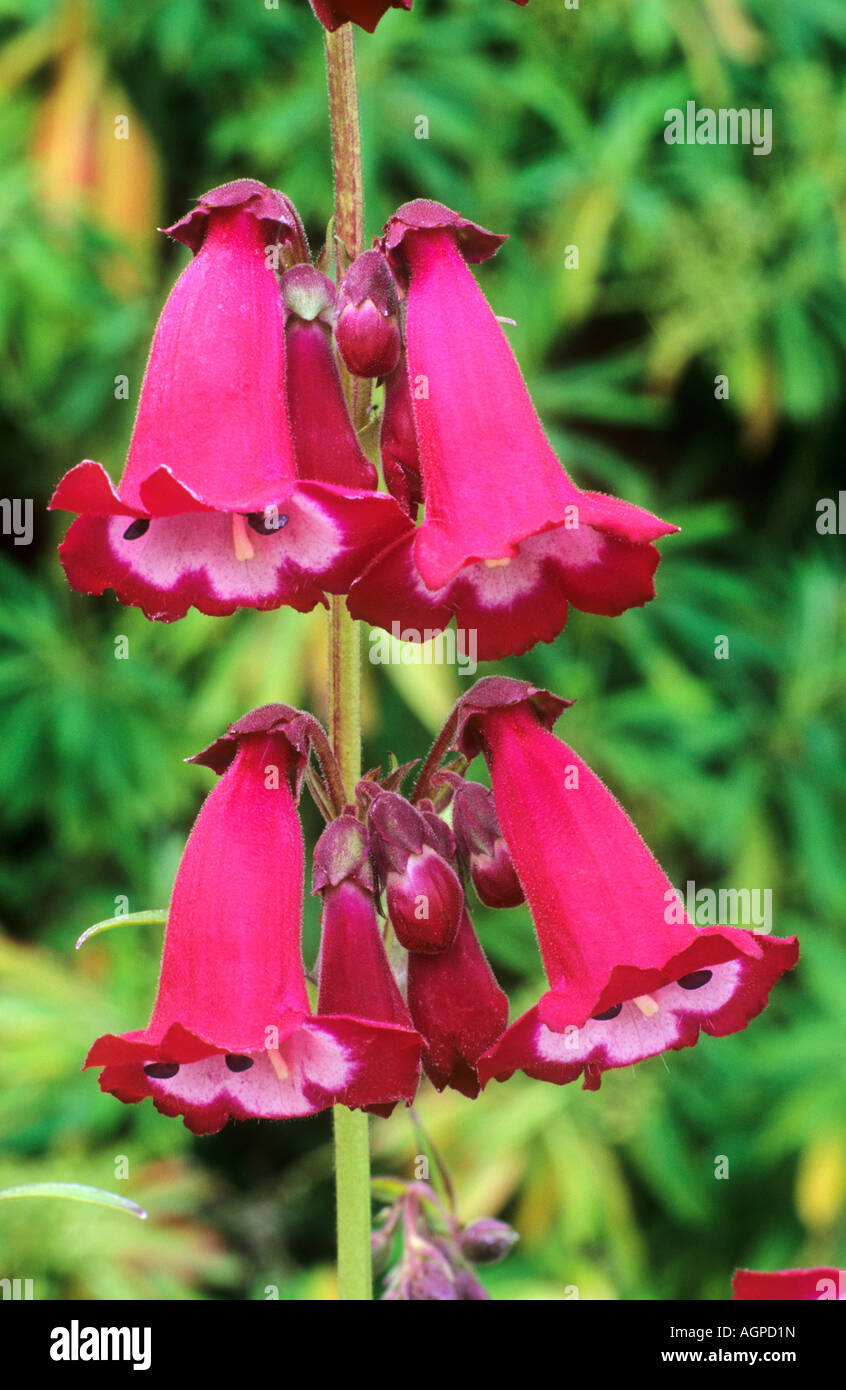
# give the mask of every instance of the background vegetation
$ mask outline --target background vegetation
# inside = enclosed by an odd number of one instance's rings
[[[424,1090],[420,1113],[454,1169],[463,1215],[502,1214],[520,1229],[520,1246],[486,1281],[497,1298],[558,1300],[575,1284],[582,1298],[726,1298],[733,1268],[846,1263],[844,720],[846,665],[843,538],[816,533],[816,499],[839,495],[845,415],[846,9],[836,0],[606,0],[569,11],[557,0],[416,0],[413,16],[394,11],[359,45],[370,231],[405,197],[432,195],[512,237],[478,276],[498,313],[518,319],[510,334],[553,439],[578,481],[643,503],[684,527],[664,545],[657,603],[611,622],[574,614],[563,637],[507,668],[576,699],[565,733],[622,798],[676,883],[773,889],[775,931],[801,934],[802,964],[747,1033],[608,1075],[598,1095],[516,1079],[473,1102]],[[139,927],[96,939],[75,956],[74,938],[126,896],[132,910],[162,906],[209,773],[181,762],[252,705],[274,698],[321,708],[324,668],[322,621],[284,611],[152,626],[135,611],[69,594],[55,556],[64,521],[43,511],[57,477],[85,455],[120,473],[152,324],[186,253],[155,234],[207,187],[246,174],[287,189],[320,245],[331,197],[320,32],[304,0],[260,1],[0,0],[0,143],[9,152],[0,180],[0,409],[5,430],[3,494],[36,499],[36,541],[26,548],[1,538],[0,813],[5,851],[0,878],[0,1183],[62,1178],[115,1188],[150,1207],[151,1222],[66,1203],[5,1202],[0,1211],[0,1274],[35,1277],[37,1297],[262,1298],[273,1283],[286,1299],[333,1297],[329,1120],[239,1126],[197,1141],[177,1122],[103,1096],[79,1066],[93,1036],[145,1022],[156,977],[160,928]],[[390,746],[401,760],[419,754],[461,684],[450,669],[367,667],[365,701],[371,762]],[[663,113],[685,103],[772,108],[774,151],[665,145]],[[482,937],[517,1008],[536,996],[541,975],[526,911],[477,915]],[[417,1144],[405,1113],[374,1123],[378,1170],[409,1174]],[[130,140],[114,140],[115,115],[129,116]],[[579,246],[580,270],[565,269],[565,245]],[[129,637],[130,660],[114,659],[117,635]],[[129,401],[114,399],[118,374],[129,376]],[[730,1179],[714,1180],[716,1156],[729,1158]],[[717,636],[729,637],[730,660],[715,660]],[[729,377],[729,400],[715,398],[715,376]],[[429,117],[429,140],[413,137],[419,114]],[[129,1158],[129,1179],[115,1179],[117,1156]]]

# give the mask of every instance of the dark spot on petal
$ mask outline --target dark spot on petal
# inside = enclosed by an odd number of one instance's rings
[[[622,1004],[618,1004],[603,1012],[593,1016],[594,1020],[601,1021],[606,1021],[617,1017],[621,1012],[622,1008]]]
[[[225,1063],[229,1070],[236,1073],[246,1071],[254,1065],[254,1059],[248,1055],[229,1054],[225,1054]]]
[[[680,978],[677,983],[684,989],[689,990],[695,990],[701,988],[711,980],[713,971],[703,969],[686,975]]]
[[[248,514],[247,518],[249,526],[257,533],[261,535],[272,535],[286,526],[290,517],[286,514],[277,514],[272,508],[264,512]]]
[[[161,1062],[155,1062],[144,1065],[144,1070],[147,1075],[156,1079],[167,1079],[173,1077],[179,1070],[179,1064],[175,1063]]]
[[[131,522],[123,534],[123,538],[129,540],[134,540],[139,538],[144,535],[149,528],[150,524],[150,520],[146,518],[139,518]]]

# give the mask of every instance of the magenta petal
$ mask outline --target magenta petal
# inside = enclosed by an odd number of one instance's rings
[[[245,497],[264,498],[296,475],[284,399],[284,347],[282,305],[274,272],[266,254],[267,228],[243,207],[211,209],[203,243],[175,284],[159,320],[150,353],[125,470],[118,491],[127,502],[138,504],[142,483],[161,466],[204,502],[221,510],[238,510]]]
[[[49,504],[50,510],[65,510],[82,514],[105,516],[114,514],[130,517],[143,515],[143,509],[129,506],[121,500],[108,475],[99,463],[86,459],[69,470],[60,481]]]
[[[732,1284],[733,1300],[774,1301],[846,1301],[846,1270],[839,1270],[832,1267],[819,1267],[810,1269],[794,1269],[771,1272],[744,1270],[736,1271]]]
[[[375,488],[377,483],[376,470],[361,450],[347,409],[340,378],[331,347],[331,331],[317,319],[310,322],[291,317],[286,328],[288,402],[295,447],[298,476],[304,480],[316,480],[358,490]]]
[[[353,22],[370,33],[374,31],[379,21],[390,8],[412,10],[412,0],[310,0],[315,16],[327,30],[334,31],[347,22]]]

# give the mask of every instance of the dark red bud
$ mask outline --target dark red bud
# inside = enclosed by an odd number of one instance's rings
[[[456,843],[461,854],[468,864],[473,885],[481,901],[487,906],[494,908],[505,908],[517,906],[524,901],[524,894],[499,824],[492,791],[478,783],[466,782],[457,789],[454,800],[453,825]]]
[[[384,882],[389,870],[404,871],[410,854],[421,854],[426,838],[426,823],[421,813],[399,794],[360,783],[358,790],[371,798],[367,813],[367,825],[371,841],[371,848],[378,871]]]
[[[462,1301],[474,1300],[475,1301],[490,1300],[491,1296],[481,1283],[471,1271],[459,1269],[456,1273],[455,1278],[457,1294],[457,1298]]]
[[[452,831],[445,821],[432,810],[421,810],[426,826],[426,840],[438,854],[447,861],[451,860],[455,853],[455,842]]]
[[[518,1233],[504,1222],[491,1218],[485,1218],[466,1227],[459,1238],[459,1247],[463,1256],[474,1264],[487,1265],[496,1263],[502,1260],[519,1238]]]
[[[441,952],[451,945],[456,935],[463,907],[464,896],[460,881],[452,868],[429,844],[424,844],[421,854],[410,854],[404,872],[390,871],[386,880],[386,905],[389,917],[399,942],[408,951],[428,954]]]
[[[340,356],[350,372],[361,377],[379,377],[392,372],[399,361],[402,343],[399,315],[399,300],[396,286],[387,262],[378,250],[368,250],[356,259],[345,276],[339,291],[335,319],[335,336]]]
[[[347,879],[351,879],[362,887],[372,891],[375,887],[373,871],[369,858],[369,848],[366,829],[355,816],[345,813],[326,827],[315,845],[312,881],[314,893],[319,892],[328,886],[336,886]]]

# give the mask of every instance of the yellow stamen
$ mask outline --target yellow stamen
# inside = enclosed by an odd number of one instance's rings
[[[267,1049],[270,1062],[276,1074],[280,1081],[286,1081],[290,1074],[288,1067],[278,1050],[272,1049]]]
[[[633,1002],[647,1019],[659,1011],[659,1006],[650,994],[634,997]]]
[[[239,513],[233,513],[232,518],[233,540],[236,559],[240,561],[245,561],[254,558],[255,552],[249,536],[245,517]]]
[[[506,567],[511,563],[511,559],[508,557],[497,559],[485,559],[483,562],[484,566],[488,568],[493,568]]]

